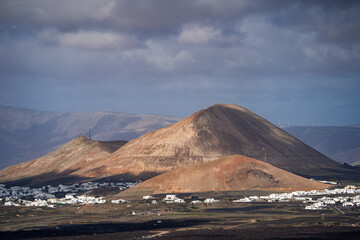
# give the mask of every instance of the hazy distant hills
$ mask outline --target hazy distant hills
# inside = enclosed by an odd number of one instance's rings
[[[317,127],[297,126],[283,127],[282,129],[320,152],[333,159],[339,162],[351,164],[355,162],[360,160],[360,125],[352,125],[350,126],[339,126]]]
[[[92,139],[104,141],[109,140],[131,140],[145,133],[171,124],[177,122],[180,118],[154,115],[146,115],[110,112],[80,113],[39,111],[10,107],[0,106],[0,169],[10,165],[31,160],[42,156],[54,150],[78,136],[84,134],[88,135],[88,129],[91,129],[91,135]]]

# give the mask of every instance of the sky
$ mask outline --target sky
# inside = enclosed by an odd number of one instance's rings
[[[111,0],[0,0],[0,104],[10,106],[41,110],[83,112],[109,111],[135,113],[147,113],[183,117],[217,103],[228,103],[237,104],[250,110],[276,124],[287,125],[346,125],[360,123],[360,1],[344,0],[311,1],[267,0],[184,0],[180,1],[154,0],[119,1]]]

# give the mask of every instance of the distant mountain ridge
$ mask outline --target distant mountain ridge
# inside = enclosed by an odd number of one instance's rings
[[[351,164],[357,161],[360,161],[360,124],[356,124],[349,126],[318,126],[314,127],[308,126],[296,126],[282,127],[282,129],[315,149],[325,155],[338,162]]]
[[[143,134],[172,124],[181,119],[176,117],[145,114],[134,114],[110,112],[81,113],[67,112],[59,112],[41,111],[4,106],[0,106],[0,169],[14,164],[31,160],[45,155],[80,135],[85,134],[91,129],[91,138],[102,141],[119,140],[131,140]]]

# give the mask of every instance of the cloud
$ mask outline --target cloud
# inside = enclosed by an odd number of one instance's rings
[[[152,49],[151,51],[145,54],[145,60],[149,63],[154,65],[164,70],[169,71],[179,67],[179,66],[189,64],[195,62],[195,61],[192,55],[188,52],[184,50],[181,51],[174,55],[170,55],[169,53],[163,51],[159,51]]]
[[[122,49],[134,48],[138,45],[137,41],[134,37],[130,37],[126,35],[117,33],[109,32],[86,31],[70,32],[64,33],[60,33],[55,29],[45,29],[40,33],[38,37],[40,41],[46,44],[57,44],[77,48],[87,49],[91,50]]]
[[[0,4],[0,21],[4,23],[28,26],[28,27],[41,28],[54,27],[60,29],[68,29],[68,30],[80,27],[86,27],[86,25],[92,25],[95,23],[106,21],[109,17],[117,2],[113,0],[105,0],[101,1],[95,0],[79,0],[75,1],[69,0],[58,1],[52,0],[47,1],[41,0],[31,0],[21,1],[3,0]]]
[[[195,62],[195,60],[191,53],[185,50],[181,50],[174,53],[172,53],[167,49],[163,47],[159,44],[150,40],[146,42],[146,48],[138,50],[131,51],[127,51],[124,55],[129,59],[133,61],[142,61],[164,71],[173,71],[193,63]]]
[[[22,1],[2,0],[0,3],[0,22],[8,24],[22,25],[40,29],[52,27],[64,31],[76,31],[80,28],[84,30],[91,30],[117,31],[144,34],[152,34],[159,35],[172,33],[178,30],[184,24],[196,22],[209,22],[213,23],[218,22],[225,24],[241,19],[248,15],[259,12],[264,12],[276,9],[278,5],[283,5],[288,1],[276,0],[270,0],[264,1],[254,0],[250,1],[242,0],[209,1],[195,0],[174,1],[162,0],[139,0],[135,1],[121,0],[64,0],[60,1],[54,0],[30,0]]]
[[[171,98],[173,103],[181,104],[185,99],[190,104],[199,101],[205,106],[218,100],[239,103],[256,100],[259,105],[272,100],[271,96],[281,95],[283,99],[294,99],[294,92],[298,91],[297,99],[308,98],[307,89],[314,88],[314,102],[318,96],[330,101],[330,92],[337,92],[334,86],[349,86],[353,91],[348,96],[342,88],[337,96],[358,102],[360,89],[357,83],[360,75],[360,14],[360,1],[346,0],[310,1],[292,0],[187,0],[179,1],[157,0],[61,0],[0,0],[0,89],[12,89],[7,85],[24,86],[23,91],[39,84],[43,90],[51,83],[54,90],[64,84],[70,88],[77,82],[79,91],[86,85],[95,89],[103,89],[103,96],[108,96],[108,90],[113,92],[112,96],[118,100],[108,102],[129,102],[130,109],[133,102],[147,102],[147,106],[161,104]],[[319,89],[331,89],[325,96]],[[13,89],[14,99],[22,99]],[[339,84],[331,85],[328,78]],[[33,94],[28,90],[28,97]]]
[[[360,20],[360,2],[355,0],[343,1],[330,0],[328,1],[321,1],[317,0],[315,1],[294,1],[292,5],[288,6],[287,11],[281,11],[276,14],[273,14],[272,19],[272,23],[281,27],[287,28],[291,28],[300,32],[315,33],[317,38],[317,41],[345,46],[350,45],[348,43],[355,44],[360,42],[360,36],[359,32],[360,28],[359,24]]]
[[[203,26],[196,24],[189,24],[184,26],[183,26],[182,30],[178,38],[180,42],[191,43],[205,43],[213,41],[218,41],[222,38],[220,30],[216,29],[212,26]]]

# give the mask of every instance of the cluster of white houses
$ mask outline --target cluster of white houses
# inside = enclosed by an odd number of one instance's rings
[[[44,207],[48,207],[52,208],[56,205],[71,204],[102,204],[106,202],[106,200],[101,197],[94,197],[83,195],[79,196],[75,196],[75,194],[68,194],[63,198],[50,198],[46,200],[38,199],[36,199],[33,201],[26,200],[20,199],[15,200],[8,197],[5,198],[5,202],[4,205],[7,206],[24,206],[29,207],[33,206]]]
[[[171,194],[172,195],[166,195],[164,199],[161,201],[164,203],[186,203],[185,200],[180,198],[175,195]],[[220,201],[213,198],[208,198],[203,201],[199,200],[192,200],[190,203],[194,204],[198,204],[203,202],[204,203],[215,203]],[[153,196],[145,195],[147,196],[143,196],[143,199],[146,200],[152,200],[151,204],[155,204],[157,203],[156,200],[153,199]]]
[[[360,189],[352,185],[349,185],[343,188],[340,188],[320,190],[302,191],[297,191],[289,193],[274,193],[267,196],[251,196],[232,201],[235,202],[253,202],[257,201],[268,202],[279,202],[300,201],[304,203],[311,203],[311,205],[307,205],[304,209],[312,210],[316,210],[323,209],[330,205],[340,204],[344,207],[355,206],[360,206],[360,195],[355,196],[351,197],[345,196],[347,197],[342,196],[328,197],[328,195],[343,195],[356,194],[360,193]]]
[[[70,185],[63,185],[61,184],[57,186],[53,187],[49,185],[47,186],[48,190],[49,193],[64,192],[76,192],[87,191],[95,189],[102,187],[116,187],[123,191],[131,187],[136,185],[138,182],[129,182],[111,183],[113,182],[108,183],[104,182],[105,183],[91,182],[87,182],[83,183],[77,183]]]
[[[137,183],[104,183],[88,182],[85,183],[69,185],[60,185],[56,187],[46,186],[40,188],[16,187],[6,188],[4,184],[0,184],[0,201],[4,202],[4,206],[37,206],[54,207],[55,205],[70,204],[102,204],[107,202],[101,197],[92,197],[84,195],[80,195],[82,192],[106,186],[117,187],[122,190],[124,190],[135,185]],[[360,188],[350,185],[343,188],[328,189],[322,190],[300,191],[296,191],[289,193],[273,193],[267,196],[251,196],[242,198],[237,200],[233,200],[233,202],[243,203],[252,202],[279,202],[300,201],[308,205],[304,209],[313,210],[323,209],[332,205],[347,207],[360,206],[360,195],[355,195],[360,193]],[[180,198],[175,195],[171,194],[162,199],[162,203],[185,203],[185,200]],[[208,198],[203,201],[199,200],[193,200],[189,203],[195,204],[204,203],[215,203],[220,201],[213,198]],[[158,201],[151,196],[143,196],[143,200],[151,200],[151,204],[156,204]],[[110,203],[115,204],[128,203],[128,201],[121,199],[111,200]],[[65,197],[61,198],[57,198],[53,195],[60,192],[66,193]],[[29,196],[36,200],[29,200]]]
[[[34,188],[26,187],[14,186],[7,189],[5,184],[0,184],[0,201],[3,201],[5,206],[37,206],[54,207],[54,205],[65,204],[99,204],[107,202],[100,197],[92,197],[84,195],[80,196],[76,196],[76,193],[79,193],[96,189],[102,187],[115,187],[121,190],[125,190],[137,184],[138,182],[109,183],[87,182],[85,183],[77,183],[70,185],[63,185],[53,186],[49,185],[38,188]],[[54,196],[58,193],[66,193],[65,197],[61,198],[57,198]],[[33,199],[35,200],[28,200]]]
[[[11,197],[17,199],[23,198],[29,196],[34,196],[35,198],[39,198],[44,199],[53,198],[55,193],[74,193],[87,191],[95,189],[102,187],[115,187],[121,190],[125,190],[135,185],[139,182],[132,182],[110,183],[86,182],[84,183],[77,183],[70,185],[66,185],[60,184],[57,186],[50,186],[52,185],[43,186],[40,188],[35,188],[15,186],[8,188],[4,184],[0,184],[0,198],[5,197]]]
[[[356,195],[358,196],[350,197],[345,197],[341,196],[335,197],[329,197],[325,196],[312,201],[313,202],[312,204],[305,207],[305,209],[312,210],[320,210],[328,207],[329,206],[336,205],[340,205],[343,207],[349,207],[360,206],[360,195]]]

